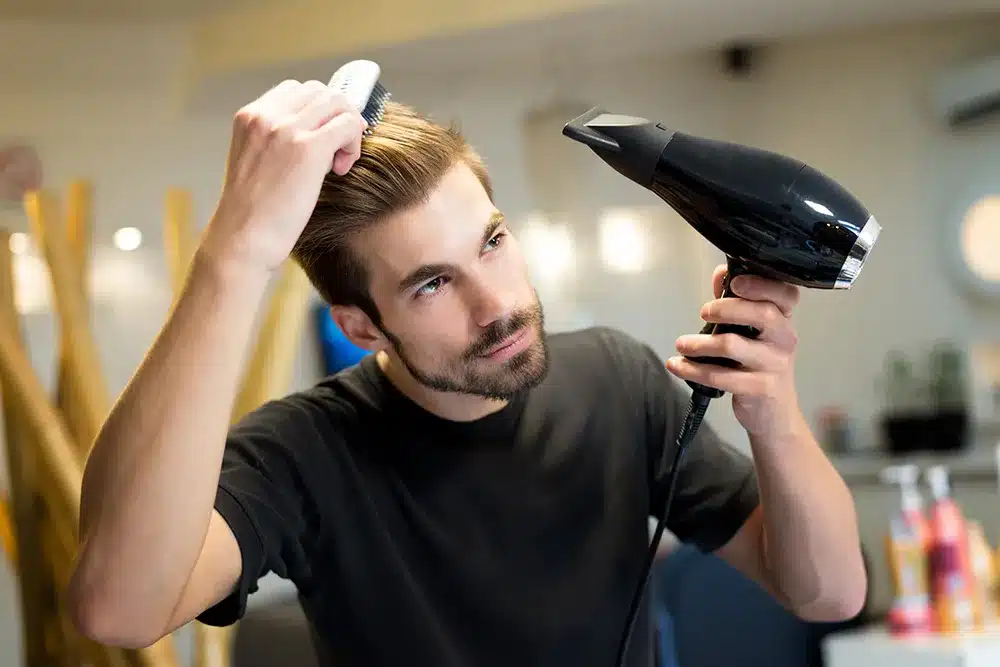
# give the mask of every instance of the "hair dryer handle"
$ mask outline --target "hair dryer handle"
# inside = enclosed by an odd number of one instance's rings
[[[755,339],[760,335],[760,331],[752,327],[741,325],[718,323],[708,323],[701,329],[700,334],[719,334],[734,333],[750,339]],[[741,262],[731,257],[727,257],[727,272],[723,281],[722,298],[739,298],[730,288],[730,283],[732,279],[740,275],[750,273],[747,267]],[[691,361],[716,365],[735,369],[740,367],[740,363],[725,357],[689,357]],[[714,399],[723,396],[725,392],[714,387],[707,386],[687,380],[688,385],[696,392]]]

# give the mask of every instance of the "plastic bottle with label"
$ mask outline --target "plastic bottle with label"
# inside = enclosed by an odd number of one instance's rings
[[[955,634],[975,630],[976,612],[975,596],[969,555],[967,523],[961,509],[952,497],[947,468],[941,465],[929,467],[925,472],[925,478],[931,490],[933,499],[929,514],[930,538],[929,558],[932,604],[934,609],[935,629],[942,634]]]
[[[898,485],[900,490],[900,509],[890,518],[885,537],[885,547],[893,588],[893,606],[889,613],[890,630],[895,635],[910,635],[927,633],[933,628],[928,569],[928,551],[930,544],[930,530],[918,486],[920,471],[916,465],[899,465],[885,468],[879,473],[882,483]]]

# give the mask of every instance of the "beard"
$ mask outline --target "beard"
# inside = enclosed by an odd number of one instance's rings
[[[515,312],[505,320],[493,322],[484,332],[482,336],[455,360],[445,365],[444,369],[434,372],[422,369],[416,364],[399,338],[386,331],[382,331],[392,345],[397,355],[412,377],[423,386],[434,391],[473,395],[493,400],[508,400],[521,391],[536,387],[548,373],[549,354],[544,332],[544,312],[537,298],[535,304]],[[530,327],[535,330],[536,340],[531,346],[499,364],[490,364],[482,355],[513,335]]]

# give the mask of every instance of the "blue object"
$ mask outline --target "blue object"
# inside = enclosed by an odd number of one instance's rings
[[[343,369],[354,365],[370,352],[353,344],[345,335],[333,320],[328,306],[321,304],[316,307],[315,312],[318,336],[322,352],[325,375],[332,375]]]
[[[870,621],[866,610],[853,620],[837,623],[810,623],[795,617],[761,588],[715,555],[702,553],[688,545],[682,545],[672,553],[658,560],[654,568],[653,602],[657,620],[660,659],[657,667],[717,667],[721,665],[783,667],[823,667],[822,642],[827,635],[863,625]]]

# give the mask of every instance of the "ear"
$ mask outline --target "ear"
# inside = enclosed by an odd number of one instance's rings
[[[355,306],[338,306],[330,307],[331,317],[351,343],[363,349],[370,351],[376,351],[384,347],[387,341],[381,332],[361,309]]]

